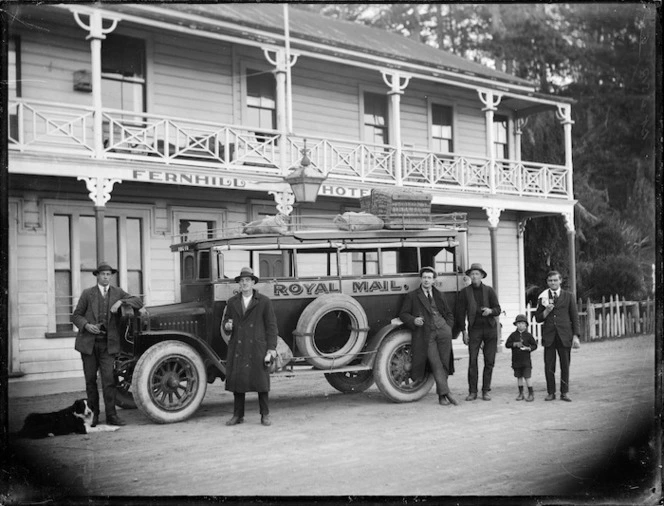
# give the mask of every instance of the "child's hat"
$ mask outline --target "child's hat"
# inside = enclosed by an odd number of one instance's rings
[[[523,322],[527,324],[527,325],[529,324],[528,320],[524,314],[518,314],[515,319],[514,324],[515,325],[519,322]]]

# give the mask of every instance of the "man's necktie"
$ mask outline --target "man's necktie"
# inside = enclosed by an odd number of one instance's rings
[[[104,287],[103,294],[104,300],[107,296],[108,290],[108,287]]]
[[[433,301],[432,299],[431,292],[429,291],[427,291],[427,297],[430,305],[433,305]]]

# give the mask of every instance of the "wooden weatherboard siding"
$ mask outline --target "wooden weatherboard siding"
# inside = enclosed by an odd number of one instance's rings
[[[78,70],[89,69],[91,65],[90,44],[85,40],[84,32],[78,30],[72,18],[71,24],[62,25],[49,23],[43,25],[33,26],[29,29],[12,25],[20,39],[21,79],[22,97],[59,102],[74,102],[81,105],[92,105],[91,94],[73,91],[73,73]]]
[[[498,294],[501,308],[506,314],[501,316],[502,330],[502,336],[504,340],[513,330],[512,322],[523,306],[520,296],[519,284],[518,245],[516,238],[516,222],[513,216],[506,213],[501,215],[497,235],[498,249],[497,254],[499,268],[498,277]],[[473,263],[480,263],[489,276],[484,280],[486,284],[492,286],[491,243],[490,235],[486,216],[473,211],[469,216],[468,245],[469,258],[468,266]]]
[[[148,83],[149,91],[153,96],[154,109],[152,113],[198,120],[221,123],[233,123],[232,110],[233,103],[231,70],[232,64],[230,45],[222,42],[181,36],[158,34],[154,38],[152,83]]]

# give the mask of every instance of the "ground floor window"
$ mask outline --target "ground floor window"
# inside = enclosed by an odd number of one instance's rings
[[[66,332],[75,330],[69,319],[82,290],[95,284],[95,279],[92,274],[97,265],[97,220],[92,209],[73,209],[69,207],[55,207],[49,212],[52,225],[50,229],[51,271],[55,320],[54,325],[56,332]],[[147,213],[143,211],[113,211],[108,209],[103,220],[104,234],[104,250],[101,258],[119,271],[110,282],[114,285],[121,287],[133,295],[144,296],[145,228]]]
[[[179,219],[179,227],[180,241],[183,242],[199,240],[213,237],[215,232],[216,225],[216,221],[207,220]]]

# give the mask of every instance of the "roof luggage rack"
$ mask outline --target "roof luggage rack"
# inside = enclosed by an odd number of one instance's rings
[[[300,239],[321,234],[331,236],[346,236],[350,238],[359,238],[369,236],[398,236],[404,232],[415,234],[419,232],[426,236],[433,232],[456,232],[465,230],[467,226],[467,214],[459,212],[438,214],[431,214],[424,216],[425,227],[419,222],[411,227],[412,216],[400,216],[392,214],[390,226],[375,230],[342,230],[334,222],[334,217],[329,215],[309,215],[299,216],[297,221],[276,224],[267,220],[275,217],[266,217],[263,228],[257,228],[265,233],[242,233],[247,228],[247,224],[242,224],[232,227],[226,227],[203,232],[174,234],[171,249],[177,252],[179,246],[247,238],[272,238],[290,236]]]

